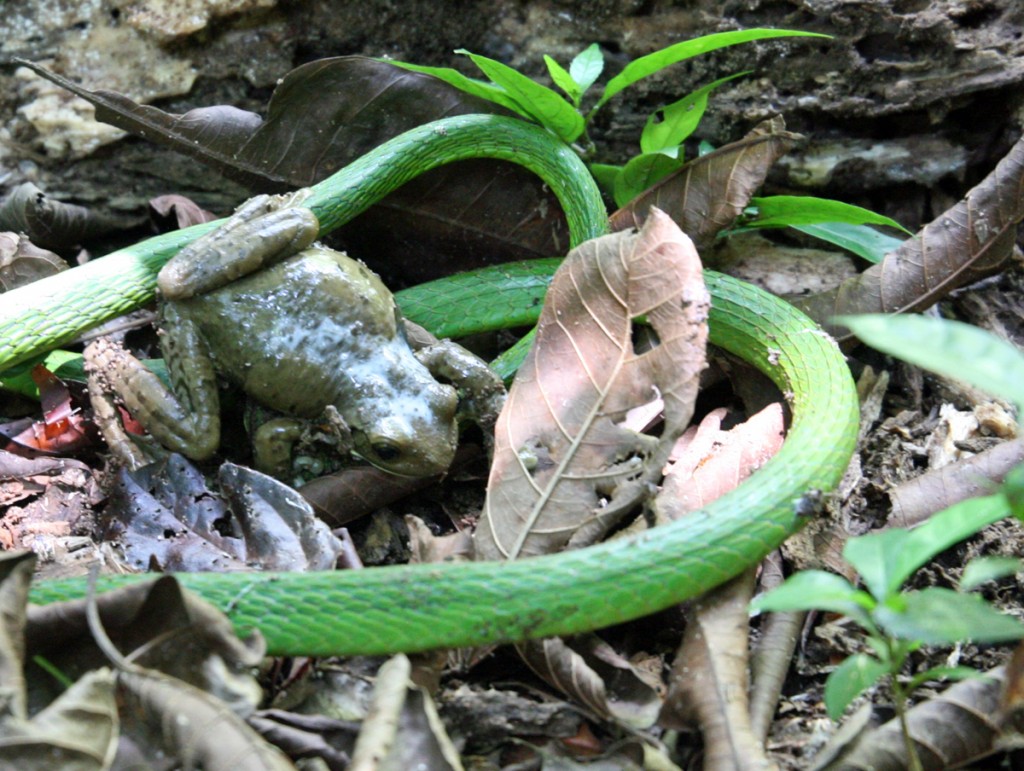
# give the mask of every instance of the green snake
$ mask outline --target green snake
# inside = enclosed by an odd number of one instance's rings
[[[811,320],[783,301],[738,280],[706,270],[712,301],[710,335],[712,343],[746,360],[768,375],[788,398],[793,420],[783,448],[771,461],[733,491],[679,521],[633,536],[570,552],[506,562],[446,563],[313,573],[181,574],[182,583],[222,609],[242,634],[257,628],[265,636],[270,653],[299,655],[372,654],[497,643],[587,631],[641,617],[700,594],[755,564],[806,521],[818,494],[836,486],[854,450],[859,403],[840,349]],[[542,129],[514,119],[471,114],[428,123],[391,140],[318,185],[307,202],[326,232],[345,222],[412,177],[438,164],[469,158],[488,157],[519,163],[537,173],[558,197],[567,214],[573,245],[606,232],[607,218],[599,194],[582,162],[570,149]],[[218,223],[210,223],[153,239],[5,295],[0,303],[0,370],[69,341],[93,325],[152,300],[158,268],[182,246]],[[398,294],[404,313],[441,336],[534,322],[555,262],[544,260],[490,268],[427,284]],[[39,604],[85,596],[84,579],[37,582],[30,597]],[[133,576],[100,579],[100,590],[147,578]]]

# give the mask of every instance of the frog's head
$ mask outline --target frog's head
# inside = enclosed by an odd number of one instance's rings
[[[453,459],[458,439],[458,426],[456,418],[458,399],[455,388],[431,381],[414,395],[399,396],[390,403],[387,413],[353,427],[354,453],[373,465],[391,473],[412,477],[433,476],[447,471]]]

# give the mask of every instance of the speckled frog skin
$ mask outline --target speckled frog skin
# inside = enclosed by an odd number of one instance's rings
[[[126,354],[101,355],[101,364],[109,384],[143,426],[166,448],[200,461],[212,455],[221,443],[217,376],[237,386],[262,405],[285,416],[262,425],[253,438],[257,467],[281,477],[290,450],[274,446],[294,442],[310,421],[320,421],[351,440],[351,452],[385,470],[408,476],[426,476],[444,472],[452,461],[458,437],[456,389],[438,382],[409,346],[393,296],[369,268],[339,252],[312,244],[319,225],[309,209],[294,206],[294,196],[282,201],[262,196],[245,205],[222,227],[193,243],[169,262],[159,274],[161,345],[173,386],[173,393]]]

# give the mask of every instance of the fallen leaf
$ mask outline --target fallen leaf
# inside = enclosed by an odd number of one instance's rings
[[[570,254],[552,281],[539,322],[536,342],[519,370],[496,428],[495,452],[484,513],[473,538],[476,559],[508,559],[556,551],[572,543],[592,542],[642,498],[659,475],[673,443],[690,419],[705,358],[709,299],[694,246],[666,214],[654,209],[640,233],[617,233],[588,242]],[[665,426],[659,439],[617,426],[628,410],[657,396],[664,400]],[[646,316],[660,342],[645,353],[633,349],[633,325],[639,316]]]

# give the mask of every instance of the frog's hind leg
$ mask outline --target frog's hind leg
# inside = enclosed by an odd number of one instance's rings
[[[165,300],[182,300],[214,291],[237,279],[280,261],[303,250],[315,240],[319,231],[319,222],[311,210],[300,206],[303,191],[293,195],[280,197],[260,195],[245,203],[219,227],[194,241],[179,252],[162,268],[158,276],[158,289]]]
[[[215,454],[220,442],[220,415],[216,377],[210,360],[205,356],[166,356],[167,344],[164,340],[165,356],[173,388],[169,389],[155,374],[124,349],[105,340],[99,340],[88,346],[87,357],[91,395],[95,410],[103,409],[97,404],[103,393],[117,395],[134,418],[165,448],[195,460],[203,460]],[[176,349],[200,344],[191,325],[187,323],[174,332]],[[119,452],[120,438],[101,425],[105,437],[115,453],[124,458],[127,453]]]

